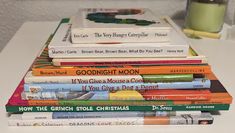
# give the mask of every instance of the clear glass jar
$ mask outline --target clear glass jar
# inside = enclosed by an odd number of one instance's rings
[[[185,27],[191,29],[200,31],[213,32],[219,32],[221,29],[223,25],[228,2],[228,0],[188,0],[187,7],[187,13],[185,21]]]

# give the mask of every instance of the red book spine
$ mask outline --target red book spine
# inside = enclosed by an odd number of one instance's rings
[[[211,92],[208,90],[148,90],[141,93],[145,100],[209,100],[211,97]]]
[[[59,66],[104,66],[121,65],[163,65],[180,64],[198,64],[202,63],[202,60],[163,60],[159,61],[121,61],[105,62],[75,62],[77,61],[71,62],[63,62],[63,61],[55,63]]]

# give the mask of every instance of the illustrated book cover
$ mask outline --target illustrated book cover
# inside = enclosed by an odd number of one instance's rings
[[[121,9],[89,8],[82,8],[84,9],[79,9],[77,14],[73,16],[72,31],[72,36],[71,36],[73,43],[99,43],[122,42],[164,42],[169,41],[169,34],[171,30],[171,26],[165,22],[158,16],[152,12],[148,9]]]

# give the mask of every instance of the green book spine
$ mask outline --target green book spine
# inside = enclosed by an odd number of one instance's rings
[[[9,112],[106,112],[125,111],[211,111],[224,110],[228,110],[230,105],[228,104],[194,104],[190,105],[169,105],[149,106],[7,106],[6,104],[6,111]]]
[[[167,75],[142,75],[144,82],[144,83],[153,82],[153,83],[158,82],[186,82],[193,81],[193,74],[171,74]]]

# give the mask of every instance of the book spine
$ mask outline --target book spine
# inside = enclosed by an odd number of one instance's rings
[[[24,120],[31,120],[46,119],[54,119],[53,116],[54,112],[24,112],[26,113],[18,114],[11,114],[10,117],[18,118]],[[59,113],[61,112],[56,112]]]
[[[54,119],[63,119],[86,118],[109,118],[130,117],[136,117],[153,116],[170,116],[183,115],[187,114],[196,115],[201,115],[201,111],[156,111],[144,112],[134,111],[130,111],[128,112],[53,112],[52,117]],[[32,113],[31,112],[28,112],[28,113]],[[33,113],[35,113],[36,112],[32,112]]]
[[[209,114],[205,114],[201,115],[187,115],[171,116],[167,116],[147,117],[135,117],[115,118],[100,118],[92,119],[88,118],[80,119],[50,119],[44,120],[46,119],[36,120],[29,120],[9,119],[8,121],[8,125],[11,126],[93,126],[122,125],[185,125],[208,124],[212,124],[213,122],[213,117]]]
[[[209,100],[211,97],[211,92],[208,90],[168,90],[170,91],[166,90],[149,90],[147,91],[141,92],[142,95],[146,101],[149,100],[168,100],[181,101],[188,100],[192,101],[205,100]],[[121,95],[118,95],[115,97],[119,96]]]
[[[64,84],[85,84],[104,83],[141,83],[154,82],[177,82],[184,81],[184,82],[188,81],[192,81],[194,77],[193,78],[193,74],[178,74],[158,75],[115,75],[117,76],[113,75],[105,76],[107,75],[97,76],[33,76],[31,72],[29,72],[24,79],[24,81],[26,84],[41,83],[45,83]]]
[[[78,68],[79,67],[67,68],[32,68],[34,77],[35,76],[68,76],[87,75],[134,75],[153,74],[202,74],[211,73],[211,69],[210,66],[206,65],[199,65],[195,66],[173,66],[175,67],[169,66],[132,66],[112,67],[108,67],[104,68],[98,67]]]
[[[39,92],[56,91],[60,92],[61,91],[109,91],[128,90],[146,90],[165,89],[187,89],[206,88],[210,88],[211,82],[210,84],[210,80],[206,79],[196,79],[191,82],[169,82],[149,83],[124,83],[104,84],[58,84],[24,84],[24,91],[33,92]]]
[[[60,106],[68,105],[72,106],[97,105],[107,105],[105,106],[113,105],[118,106],[131,105],[135,106],[152,105],[170,105],[193,104],[230,104],[232,103],[232,99],[230,98],[214,98],[214,96],[210,96],[212,97],[208,100],[184,100],[141,100],[101,100],[97,101],[93,100],[15,100],[17,101],[10,100],[8,104],[10,106]]]
[[[160,105],[148,106],[150,105],[142,106],[104,106],[106,105],[100,106],[10,106],[6,105],[6,111],[9,112],[108,112],[127,111],[213,111],[224,110],[228,110],[230,105],[228,104],[192,104],[190,105]]]
[[[122,65],[165,65],[182,64],[196,64],[207,63],[203,60],[198,59],[192,60],[194,59],[190,60],[170,60],[148,61],[149,60],[143,61],[112,61],[108,62],[108,61],[101,62],[97,62],[81,61],[83,62],[75,61],[69,61],[57,59],[53,59],[52,61],[54,66],[105,66]]]
[[[143,82],[146,83],[150,83],[165,82],[188,82],[193,81],[193,80],[195,76],[196,75],[190,74],[170,74],[156,75],[152,74],[154,75],[141,75],[143,79]]]
[[[29,92],[22,92],[21,95],[22,99],[25,100],[109,100],[109,92],[107,91],[91,92],[93,91],[87,92],[72,91],[60,92],[54,91],[50,92],[51,91],[47,92],[39,92],[35,93]]]
[[[127,112],[27,112],[20,114],[11,114],[11,117],[18,117],[13,115],[17,115],[23,120],[29,120],[48,119],[75,119],[92,118],[110,118],[129,117],[135,117],[154,116],[169,116],[184,115],[188,114],[193,115],[201,115],[201,111],[156,111],[144,112],[135,111],[131,111]]]
[[[142,92],[134,91],[127,91],[123,90],[125,91],[110,92],[106,91],[97,91],[81,92],[77,91],[63,92],[54,91],[50,92],[39,92],[35,93],[29,92],[22,92],[20,97],[24,100],[206,100],[210,99],[211,95],[210,91],[208,90],[166,90],[168,91],[162,90],[150,90]]]
[[[170,41],[170,27],[169,29],[145,28],[130,28],[126,29],[120,28],[115,28],[115,31],[108,29],[98,30],[82,29],[76,29],[72,28],[71,31],[71,38],[73,43],[111,43],[109,42],[118,43],[138,42],[166,42]]]
[[[51,46],[48,51],[49,53],[49,57],[52,58],[91,58],[118,57],[185,57],[188,55],[188,51],[189,47],[187,46],[180,46],[158,45],[149,47],[145,47],[144,43],[142,47],[131,46],[131,43],[129,46],[111,47],[102,47],[98,45],[99,46],[87,47],[53,47]]]

